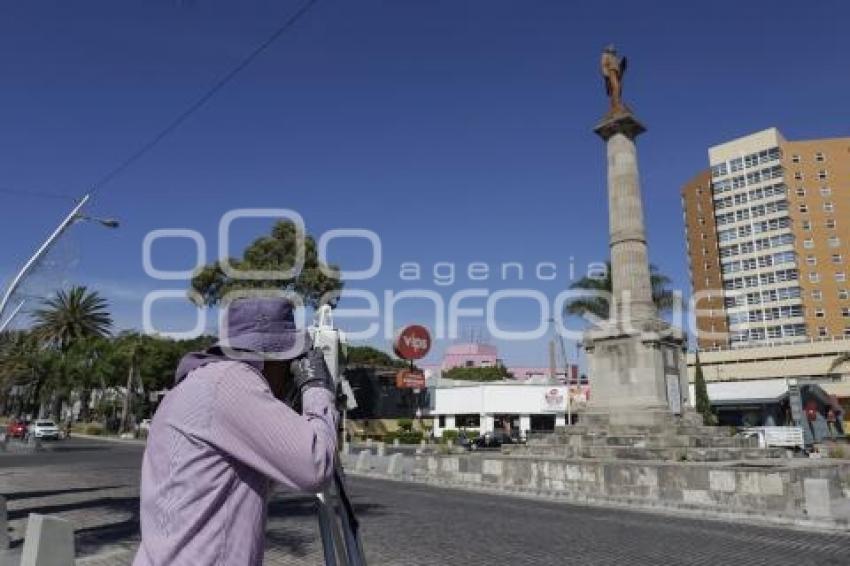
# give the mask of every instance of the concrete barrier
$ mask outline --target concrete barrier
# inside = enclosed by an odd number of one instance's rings
[[[8,518],[6,497],[0,496],[0,550],[8,549],[10,544],[10,538],[8,532]]]
[[[377,455],[380,456],[385,456],[386,452],[386,447],[384,442],[378,442],[377,445]]]
[[[370,456],[370,450],[361,450],[358,455],[355,466],[355,471],[367,471],[369,468],[369,464],[368,460]]]
[[[832,517],[831,503],[831,499],[829,484],[826,479],[814,478],[806,478],[804,481],[804,498],[805,510],[808,516],[814,519],[824,519]]]
[[[388,475],[393,476],[401,475],[403,462],[402,459],[402,454],[398,453],[394,453],[389,457],[389,461],[388,465],[387,470]]]
[[[20,566],[74,566],[75,560],[74,534],[72,524],[68,521],[52,516],[33,513],[29,515]]]

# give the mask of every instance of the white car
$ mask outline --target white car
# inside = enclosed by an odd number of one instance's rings
[[[49,420],[35,420],[30,426],[28,430],[28,435],[38,439],[59,439],[60,433],[59,429],[53,421]]]

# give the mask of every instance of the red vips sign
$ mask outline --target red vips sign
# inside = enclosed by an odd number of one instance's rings
[[[394,351],[397,356],[406,360],[415,360],[423,358],[429,352],[431,345],[431,338],[428,329],[420,325],[410,325],[403,328],[397,333],[394,345]]]
[[[426,389],[426,377],[420,372],[415,370],[403,369],[396,374],[396,387],[400,389]]]

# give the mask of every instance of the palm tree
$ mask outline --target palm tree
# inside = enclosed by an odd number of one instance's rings
[[[34,316],[36,323],[34,330],[46,343],[56,346],[65,353],[75,341],[82,339],[107,336],[111,330],[112,322],[107,303],[96,291],[90,291],[84,286],[74,286],[67,291],[59,290],[54,297],[44,301],[43,307],[35,311]]]
[[[575,289],[599,292],[601,296],[590,296],[573,300],[566,305],[564,311],[565,316],[591,314],[602,320],[607,320],[610,316],[610,302],[608,298],[613,292],[613,285],[611,264],[608,260],[604,277],[584,277],[572,284],[570,288]],[[674,292],[668,288],[671,282],[670,278],[659,272],[655,265],[650,265],[650,282],[653,301],[660,312],[668,311],[674,306]]]
[[[80,374],[73,369],[79,359],[71,350],[74,345],[90,339],[108,336],[112,325],[107,302],[95,291],[90,291],[84,286],[73,286],[68,291],[60,290],[51,298],[44,301],[43,306],[34,312],[33,316],[35,320],[34,333],[48,346],[59,350],[59,362],[52,373],[48,389],[41,394],[53,397],[51,412],[56,418],[61,418],[60,412],[63,402],[73,388],[80,384],[74,383],[74,377]]]

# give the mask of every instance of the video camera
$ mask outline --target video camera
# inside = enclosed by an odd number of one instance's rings
[[[352,410],[358,407],[351,387],[344,375],[344,370],[347,351],[347,344],[344,332],[334,327],[331,306],[323,305],[316,311],[313,322],[307,329],[315,349],[321,350],[327,367],[337,386],[338,393],[342,396],[340,409]]]

